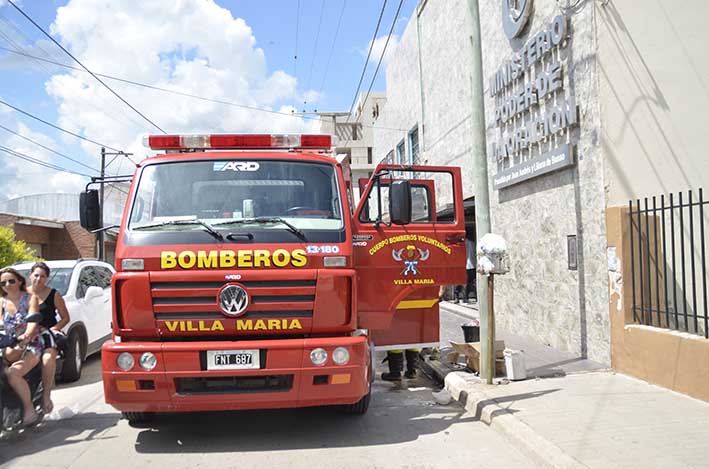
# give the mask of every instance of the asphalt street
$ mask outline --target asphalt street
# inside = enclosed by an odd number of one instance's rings
[[[188,467],[363,467],[383,468],[398,467],[530,467],[530,462],[499,435],[455,403],[443,406],[436,404],[431,397],[436,385],[423,377],[394,384],[377,380],[374,385],[372,403],[366,416],[347,416],[331,408],[322,408],[166,415],[140,428],[132,427],[111,407],[104,403],[99,358],[94,356],[87,362],[81,381],[60,386],[53,394],[56,407],[68,418],[43,422],[40,426],[0,442],[0,467],[51,468],[119,467],[123,468],[152,466],[177,468]],[[449,318],[444,322],[454,324],[460,318]]]

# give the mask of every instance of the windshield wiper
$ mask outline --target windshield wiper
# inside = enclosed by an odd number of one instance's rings
[[[215,226],[230,225],[251,224],[255,223],[260,224],[279,223],[285,225],[289,231],[296,235],[300,240],[307,242],[307,238],[304,232],[286,220],[280,217],[257,217],[255,218],[249,218],[224,222],[216,223]]]
[[[192,219],[188,220],[171,220],[147,225],[143,225],[132,229],[136,230],[140,230],[153,228],[165,226],[178,225],[193,225],[197,224],[201,225],[204,229],[204,231],[210,234],[216,239],[220,241],[224,241],[223,235],[216,230],[213,226],[200,219]]]

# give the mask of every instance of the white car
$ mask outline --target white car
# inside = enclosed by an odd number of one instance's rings
[[[49,287],[54,288],[63,296],[71,319],[68,325],[63,328],[68,338],[66,356],[62,363],[58,363],[58,376],[65,381],[75,381],[80,378],[83,363],[86,357],[101,350],[101,346],[111,335],[112,305],[111,279],[115,271],[111,265],[101,261],[80,259],[71,261],[67,260],[45,261],[50,269],[50,274],[47,283]],[[12,266],[24,276],[30,284],[29,276],[33,261]]]

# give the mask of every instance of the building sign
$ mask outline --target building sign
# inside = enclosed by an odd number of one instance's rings
[[[562,146],[538,157],[525,161],[505,170],[498,172],[494,177],[494,188],[499,189],[510,186],[522,181],[526,180],[572,165],[574,162],[573,154],[570,145],[566,144]]]
[[[579,125],[579,114],[572,91],[567,89],[568,77],[565,50],[568,44],[568,18],[560,15],[536,34],[517,52],[501,66],[490,80],[489,92],[494,101],[494,113],[496,134],[490,149],[497,163],[497,173],[494,178],[494,189],[501,189],[549,172],[573,165],[575,161],[575,146],[572,136],[572,130]]]

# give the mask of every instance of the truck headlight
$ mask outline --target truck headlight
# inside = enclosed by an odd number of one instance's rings
[[[157,364],[157,360],[154,354],[150,352],[144,352],[139,359],[139,363],[142,368],[147,371],[151,371],[155,368]]]
[[[124,371],[128,371],[132,369],[135,363],[133,356],[127,352],[122,352],[118,357],[116,362],[119,368],[120,368]]]
[[[338,365],[344,365],[348,363],[350,358],[349,351],[344,347],[337,347],[333,352],[332,358],[334,362]]]
[[[311,351],[310,356],[311,362],[315,365],[320,366],[324,365],[327,360],[328,355],[326,350],[321,348],[317,348]]]

